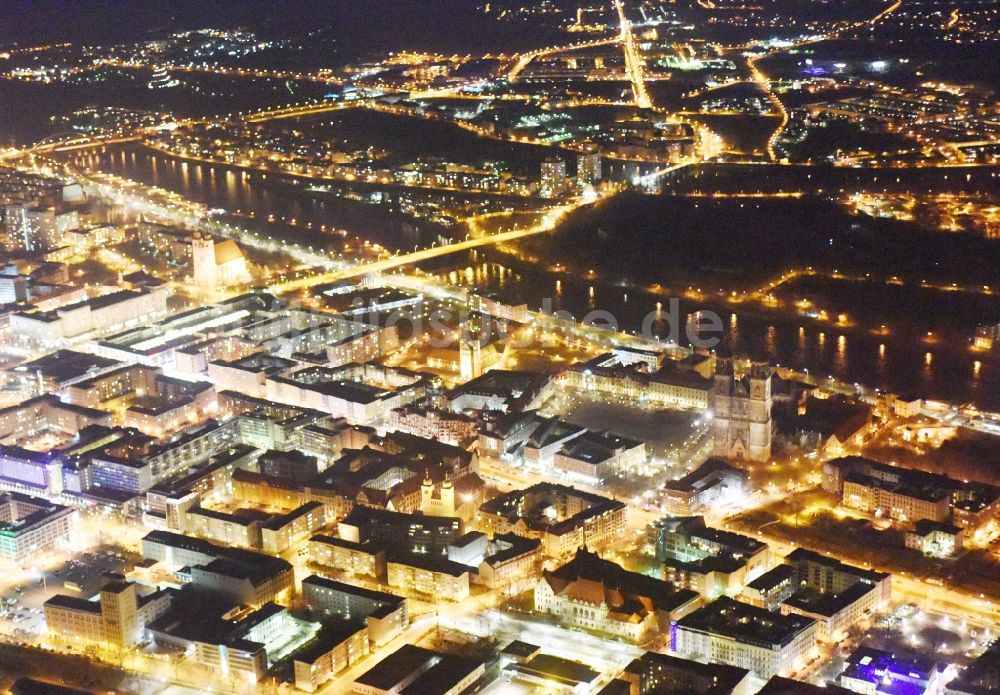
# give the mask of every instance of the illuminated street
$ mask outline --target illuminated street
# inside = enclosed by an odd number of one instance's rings
[[[982,695],[996,691],[1000,660],[1000,486],[995,464],[1000,432],[1000,73],[1000,11],[982,0],[740,4],[721,0],[264,2],[20,3],[0,15],[0,693],[19,695],[139,694],[578,695]]]

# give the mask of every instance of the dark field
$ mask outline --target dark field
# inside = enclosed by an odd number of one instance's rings
[[[672,288],[692,285],[708,290],[751,288],[789,269],[812,266],[821,269],[888,277],[966,284],[989,284],[996,281],[996,269],[1000,259],[1000,243],[965,234],[944,234],[923,229],[916,224],[851,215],[834,202],[815,197],[795,199],[780,198],[718,199],[624,194],[604,204],[573,215],[555,235],[532,239],[523,245],[531,254],[572,267],[598,268],[606,275],[625,277],[640,284],[659,282]]]

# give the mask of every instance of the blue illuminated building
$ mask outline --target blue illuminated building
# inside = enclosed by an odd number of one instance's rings
[[[852,691],[869,695],[927,695],[941,692],[944,666],[930,659],[910,658],[895,655],[889,652],[863,647],[852,653],[848,659],[845,669],[836,680],[840,685]]]

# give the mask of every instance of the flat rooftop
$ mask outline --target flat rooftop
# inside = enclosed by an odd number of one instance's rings
[[[408,644],[401,647],[357,678],[354,683],[381,690],[387,691],[415,672],[428,669],[434,660],[441,658],[439,654],[431,650]]]
[[[785,645],[793,641],[795,637],[815,623],[814,620],[796,615],[783,616],[727,597],[722,597],[702,608],[680,619],[677,623],[679,628],[730,637],[740,642],[767,647],[775,645]]]
[[[506,668],[520,674],[534,678],[538,678],[555,682],[565,687],[575,688],[579,685],[593,683],[601,674],[582,663],[546,654],[538,654],[525,663],[511,663]]]
[[[399,604],[407,599],[390,593],[368,589],[364,587],[349,584],[317,575],[312,575],[302,580],[303,585],[307,584],[342,593],[365,598],[370,600],[388,604]]]
[[[773,676],[756,695],[852,695],[853,691],[848,690],[838,686],[830,685],[820,686],[777,676]]]
[[[26,371],[38,374],[44,378],[62,382],[81,377],[120,365],[117,361],[100,356],[64,349],[18,366],[14,371]]]
[[[399,695],[445,695],[452,692],[457,685],[483,667],[483,663],[479,661],[451,656],[445,656],[423,673],[412,683],[401,690]]]

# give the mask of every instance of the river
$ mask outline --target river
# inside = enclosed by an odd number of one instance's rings
[[[862,331],[841,330],[789,317],[777,318],[761,313],[737,313],[727,307],[701,307],[684,300],[680,304],[681,321],[698,309],[714,308],[723,320],[724,339],[735,353],[765,353],[772,363],[871,387],[964,403],[973,403],[984,409],[1000,410],[1000,362],[994,357],[974,354],[958,341],[930,345],[908,334],[883,337]],[[277,221],[295,218],[300,225],[340,227],[390,247],[404,249],[429,242],[434,234],[402,220],[395,209],[290,189],[272,176],[265,180],[226,166],[184,163],[134,145],[73,154],[73,162],[174,191],[214,208],[254,213],[253,226],[266,225],[265,218],[274,214]],[[494,251],[471,253],[465,258],[438,259],[429,270],[439,273],[458,268],[457,281],[510,302],[526,302],[531,308],[540,308],[547,297],[554,305],[582,318],[591,309],[602,309],[614,316],[622,330],[638,331],[644,318],[662,301],[664,313],[670,309],[667,300],[610,283],[601,283],[508,260]],[[656,329],[666,335],[670,315],[664,314]],[[682,326],[680,343],[685,343]]]

